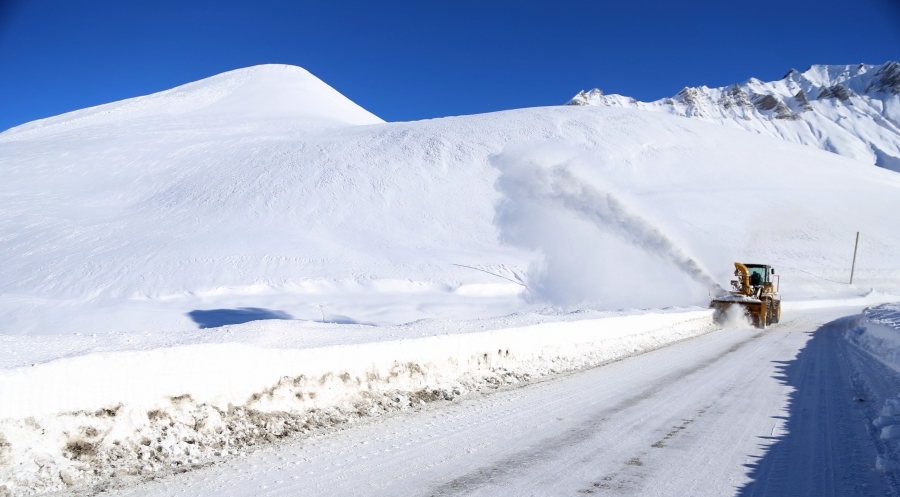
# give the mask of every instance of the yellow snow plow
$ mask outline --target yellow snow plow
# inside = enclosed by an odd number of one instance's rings
[[[765,328],[769,325],[780,321],[781,308],[780,281],[779,275],[777,286],[772,281],[776,279],[774,268],[768,265],[754,264],[747,264],[735,262],[735,275],[739,279],[731,281],[733,290],[723,295],[711,299],[710,308],[715,309],[715,320],[721,322],[725,320],[726,315],[736,312],[741,312],[748,317],[751,323],[758,328]]]

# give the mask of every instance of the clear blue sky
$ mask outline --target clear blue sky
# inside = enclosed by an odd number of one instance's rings
[[[578,91],[595,87],[647,101],[671,95],[688,85],[721,86],[755,77],[765,80],[779,79],[791,68],[803,69],[812,64],[882,63],[900,58],[900,0],[759,0],[751,2],[709,1],[681,2],[645,0],[568,2],[564,1],[334,1],[78,0],[0,0],[0,129],[76,109],[163,90],[232,69],[263,63],[286,63],[304,67],[353,100],[388,121],[409,120],[563,103]]]

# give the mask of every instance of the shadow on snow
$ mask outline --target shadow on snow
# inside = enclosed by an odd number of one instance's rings
[[[186,314],[202,329],[238,324],[260,320],[290,320],[294,318],[284,311],[250,307],[245,308],[200,310],[193,310]],[[331,315],[326,317],[323,313],[323,319],[315,322],[337,324],[367,324],[342,315]]]
[[[792,387],[786,416],[776,416],[781,425],[780,433],[769,437],[760,437],[767,452],[753,463],[747,465],[751,481],[737,490],[738,496],[809,496],[897,495],[897,476],[875,470],[876,454],[884,454],[885,447],[871,421],[877,416],[886,396],[896,396],[898,375],[842,339],[842,334],[850,331],[851,318],[843,318],[826,324],[811,334],[811,338],[793,361],[777,361],[777,378],[783,385]]]
[[[201,329],[218,327],[227,325],[240,324],[253,321],[275,319],[284,320],[293,319],[290,315],[282,311],[248,307],[247,308],[200,310],[194,310],[186,313],[198,326]]]

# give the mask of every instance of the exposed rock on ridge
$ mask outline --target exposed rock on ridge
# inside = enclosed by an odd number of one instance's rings
[[[816,147],[900,172],[900,62],[888,62],[882,65],[815,65],[803,72],[792,69],[779,81],[763,82],[754,78],[742,83],[719,88],[686,87],[673,97],[650,102],[643,102],[619,95],[606,95],[599,89],[579,92],[567,105],[598,105],[627,107],[666,113],[713,122]]]

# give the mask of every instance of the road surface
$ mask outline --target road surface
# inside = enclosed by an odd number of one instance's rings
[[[677,495],[813,495],[817,496],[896,495],[896,476],[874,470],[879,441],[870,423],[886,397],[897,395],[898,377],[840,339],[845,317],[860,310],[847,308],[798,312],[770,330],[726,329],[601,367],[512,389],[478,396],[371,421],[333,433],[261,451],[212,466],[107,492],[120,496],[222,495],[299,496],[360,495],[370,496]]]

